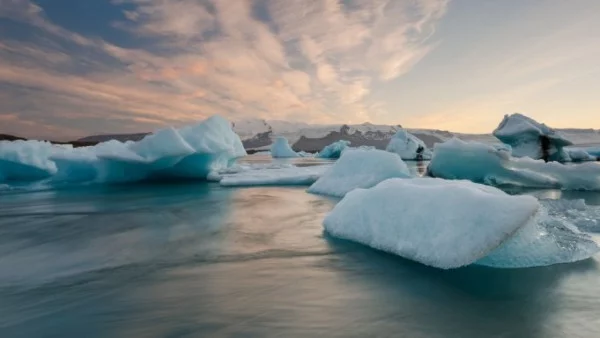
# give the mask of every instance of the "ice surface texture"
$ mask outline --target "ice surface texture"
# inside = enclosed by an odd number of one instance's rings
[[[307,190],[312,193],[341,197],[351,190],[358,188],[367,188],[372,187],[384,180],[391,178],[403,178],[410,177],[409,170],[406,165],[398,155],[381,150],[371,149],[350,149],[344,151],[340,159]]]
[[[580,148],[568,148],[564,150],[566,154],[568,157],[569,161],[573,162],[577,162],[596,161],[598,157],[589,153],[584,149]]]
[[[335,142],[323,148],[317,155],[318,158],[335,159],[336,159],[340,158],[343,151],[347,149],[350,145],[350,142],[345,140],[341,140],[336,142]]]
[[[391,139],[386,149],[386,150],[397,154],[404,160],[427,160],[431,159],[431,152],[422,140],[402,129],[399,129]]]
[[[155,178],[187,178],[204,179],[210,171],[227,166],[232,159],[246,154],[240,139],[232,130],[227,120],[216,115],[197,124],[178,129],[170,128],[158,131],[137,142],[120,142],[115,140],[104,142],[92,147],[74,148],[70,146],[59,146],[37,141],[0,142],[0,180],[9,181],[32,181],[46,178],[52,182],[81,182],[86,181],[109,182],[119,182],[134,181]]]
[[[357,189],[347,194],[326,218],[324,224],[326,231],[337,237],[351,240],[431,266],[446,269],[455,268],[478,262],[484,265],[500,267],[520,267],[555,264],[588,258],[599,250],[596,244],[587,236],[565,226],[557,230],[549,230],[549,224],[560,222],[560,218],[551,218],[533,196],[511,196],[495,188],[464,181],[450,181],[428,178],[410,179],[389,179],[370,189]]]
[[[244,171],[234,174],[224,175],[220,182],[221,186],[261,186],[284,185],[310,185],[317,181],[330,166],[322,165],[317,166],[308,166],[302,167],[292,166],[287,168],[257,169]]]
[[[57,172],[56,164],[48,159],[55,149],[49,142],[37,141],[26,141],[18,140],[13,142],[7,141],[0,141],[0,182],[13,180],[26,181],[43,179],[51,176]]]
[[[509,148],[497,147],[475,142],[466,142],[455,138],[442,144],[437,144],[434,148],[434,154],[428,168],[429,175],[448,179],[465,179],[480,183],[499,186],[514,186],[536,188],[555,188],[567,190],[600,190],[600,163],[591,162],[575,165],[567,165],[556,162],[545,163],[544,161],[527,158],[513,158]]]
[[[284,137],[276,137],[270,149],[272,158],[291,158],[300,157],[300,155],[294,151],[290,146],[287,139]]]
[[[541,138],[545,138],[548,142],[548,154],[550,160],[561,161],[568,161],[569,159],[562,148],[573,144],[568,140],[559,132],[526,116],[517,113],[512,115],[506,115],[501,123],[493,133],[500,141],[511,146],[513,150],[513,156],[518,157],[529,157],[535,159],[543,159],[542,142]]]

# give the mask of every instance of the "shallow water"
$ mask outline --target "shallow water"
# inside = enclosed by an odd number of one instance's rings
[[[321,220],[337,201],[305,193],[304,188],[272,187],[225,189],[213,183],[172,183],[85,187],[45,191],[0,193],[0,337],[271,337],[318,336],[473,337],[600,337],[600,267],[596,259],[573,264],[531,269],[495,269],[473,266],[450,271],[437,270],[355,244],[330,238],[323,234]],[[511,193],[528,193],[548,198],[585,198],[588,204],[600,204],[600,193],[570,193],[547,190],[543,191],[515,191]]]

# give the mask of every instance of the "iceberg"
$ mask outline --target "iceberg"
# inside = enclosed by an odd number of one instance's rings
[[[584,149],[584,151],[588,153],[588,154],[597,158],[597,160],[600,160],[600,147],[589,147]]]
[[[231,161],[246,154],[240,139],[232,130],[228,121],[218,116],[213,116],[197,124],[178,129],[170,128],[158,131],[136,142],[130,141],[124,143],[114,140],[100,143],[95,146],[78,148],[54,145],[46,142],[30,141],[14,142],[0,145],[0,181],[35,181],[45,179],[50,183],[67,182],[129,182],[149,179],[182,178],[205,179],[210,172],[229,166]],[[15,174],[15,168],[19,168],[20,175]]]
[[[339,140],[323,148],[317,155],[318,158],[335,159],[339,159],[343,151],[347,149],[350,145],[350,142],[345,140]]]
[[[314,154],[309,152],[301,151],[300,150],[297,154],[300,156],[298,157],[303,157],[307,158],[314,157]]]
[[[557,131],[526,116],[517,113],[512,115],[506,115],[498,127],[494,130],[493,135],[504,143],[510,145],[513,150],[513,156],[518,157],[529,157],[535,159],[543,159],[547,161],[569,161],[568,155],[563,150],[562,148],[573,144],[561,134]]]
[[[289,146],[288,140],[284,137],[276,137],[271,147],[270,151],[273,158],[295,158],[300,156]]]
[[[330,166],[322,165],[310,166],[301,167],[293,166],[281,168],[253,169],[243,171],[233,174],[224,174],[220,180],[220,185],[229,187],[238,186],[262,186],[285,185],[310,185],[317,181]]]
[[[386,149],[389,152],[396,153],[404,160],[427,160],[431,159],[431,151],[427,147],[423,141],[403,129],[399,129],[391,139]]]
[[[468,181],[452,181],[430,178],[414,178],[410,179],[389,179],[370,189],[357,189],[347,194],[324,220],[324,229],[333,236],[353,241],[437,268],[448,269],[461,267],[475,263],[494,267],[520,267],[557,264],[589,258],[598,251],[598,246],[588,236],[566,226],[548,236],[547,225],[561,220],[558,216],[552,219],[533,196],[511,196],[495,188],[481,185]]]
[[[44,179],[53,175],[57,172],[57,167],[49,158],[55,148],[51,143],[43,141],[28,141],[19,140],[15,141],[0,141],[0,182],[5,181],[28,181]]]
[[[530,158],[515,158],[511,156],[510,148],[493,146],[475,142],[467,142],[454,138],[442,144],[435,144],[433,157],[427,170],[429,176],[451,179],[464,179],[495,186],[511,186],[533,188],[554,188],[566,190],[600,190],[600,163],[591,162],[574,165],[563,164],[556,162],[547,163],[542,160],[534,160]]]
[[[372,187],[384,180],[391,178],[405,178],[410,177],[409,169],[399,156],[395,154],[380,150],[348,149],[342,155],[338,161],[316,181],[313,185],[309,187],[308,192],[318,194],[342,197],[351,190],[358,188],[367,188]]]
[[[566,148],[565,151],[570,162],[578,162],[595,161],[597,160],[597,156],[592,155],[585,150],[586,149],[576,148]]]

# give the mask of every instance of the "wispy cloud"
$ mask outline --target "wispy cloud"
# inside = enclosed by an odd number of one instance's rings
[[[55,128],[69,129],[71,134],[95,132],[141,130],[166,124],[182,124],[216,113],[235,119],[254,117],[330,122],[337,121],[360,122],[371,119],[381,112],[381,105],[370,98],[371,86],[403,76],[436,45],[431,39],[436,22],[445,14],[447,0],[359,0],[347,1],[325,0],[262,0],[250,1],[208,0],[113,0],[114,6],[123,6],[123,19],[109,24],[134,38],[139,37],[152,41],[146,45],[117,45],[98,36],[88,36],[67,29],[46,17],[44,9],[28,0],[0,0],[0,18],[21,24],[38,33],[25,40],[3,36],[0,45],[0,82],[19,96],[0,109],[0,116],[12,116],[16,111],[21,119]],[[35,132],[4,118],[3,128],[30,133]],[[83,123],[104,118],[104,123]]]

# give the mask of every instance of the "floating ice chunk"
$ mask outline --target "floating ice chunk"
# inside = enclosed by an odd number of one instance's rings
[[[316,157],[320,158],[335,159],[340,158],[342,152],[348,148],[350,144],[350,142],[345,140],[340,140],[328,145],[321,150]]]
[[[246,152],[240,139],[233,131],[229,122],[225,119],[219,116],[213,116],[197,124],[183,127],[177,131],[185,142],[189,144],[192,149],[197,153],[202,154],[226,154],[232,158],[245,156]]]
[[[271,156],[274,158],[291,158],[300,157],[297,153],[293,151],[289,144],[287,139],[284,137],[276,137],[271,147]]]
[[[202,179],[206,177],[211,171],[226,167],[230,165],[233,159],[247,155],[240,138],[233,131],[228,121],[219,116],[213,116],[198,124],[179,129],[178,132],[185,141],[194,149],[195,153],[187,156],[173,166],[165,169],[156,174],[160,176]]]
[[[539,210],[539,204],[535,198],[530,196],[510,196],[497,189],[476,184],[466,181],[449,181],[427,178],[389,179],[370,189],[357,189],[347,194],[324,220],[324,228],[334,236],[354,241],[431,266],[446,269],[468,265],[486,256],[518,230],[529,222]]]
[[[270,151],[271,157],[276,158],[296,158],[302,156],[294,151],[289,144],[288,140],[284,137],[276,137],[273,141],[272,146],[271,144]]]
[[[358,188],[367,188],[372,187],[384,180],[391,178],[403,178],[410,177],[410,173],[405,163],[395,154],[380,150],[347,149],[342,155],[338,161],[320,178],[307,190],[311,193],[341,197],[351,190]]]
[[[57,170],[56,165],[48,159],[55,149],[49,142],[41,141],[26,141],[18,140],[16,141],[0,141],[0,181],[27,181],[43,179],[55,174]],[[61,147],[55,147],[58,149],[64,149]]]
[[[431,159],[431,151],[427,147],[424,142],[415,136],[403,129],[399,129],[391,139],[386,149],[389,152],[397,153],[403,160],[427,160]]]
[[[563,150],[563,147],[572,145],[572,142],[568,140],[561,134],[557,131],[528,117],[521,114],[515,114],[511,115],[506,115],[501,123],[493,133],[499,140],[511,146],[513,150],[513,156],[518,157],[529,157],[535,159],[541,159],[546,157],[550,160],[561,161],[568,160],[568,157]]]
[[[428,175],[449,179],[467,179],[479,183],[500,186],[515,186],[535,188],[558,188],[568,190],[600,190],[600,164],[591,162],[577,165],[567,165],[556,162],[545,163],[544,161],[527,158],[515,158],[511,156],[510,150],[475,142],[467,142],[457,139],[453,139],[441,144],[437,144],[434,148],[434,154],[428,168]]]
[[[236,174],[224,175],[220,181],[221,186],[255,186],[259,185],[263,186],[270,185],[311,185],[331,166],[323,165],[317,166],[298,167],[294,166],[285,168],[251,170],[242,171]]]
[[[84,181],[109,182],[135,181],[154,178],[179,177],[205,179],[209,172],[227,167],[233,159],[246,154],[240,139],[232,130],[227,120],[214,116],[197,124],[179,129],[170,128],[158,131],[137,142],[121,142],[114,140],[104,142],[92,147],[73,148],[69,146],[59,146],[44,142],[32,141],[3,142],[0,146],[0,180],[22,180],[31,181],[49,178],[49,182],[80,182]]]
[[[96,179],[99,175],[100,160],[93,149],[99,149],[113,143],[106,142],[106,144],[100,144],[95,147],[83,147],[60,151],[55,150],[49,159],[54,162],[57,168],[56,174],[50,179],[55,182],[77,182],[92,181]],[[118,141],[113,141],[118,143]]]
[[[240,164],[236,163],[228,167],[213,171],[208,175],[207,180],[215,182],[221,181],[224,177],[238,174],[253,170],[279,169],[284,168],[289,168],[296,167],[292,164],[288,163],[248,163]]]
[[[156,132],[143,138],[140,142],[135,142],[128,145],[128,149],[132,151],[140,157],[155,170],[167,168],[176,164],[185,157],[193,154],[197,151],[188,143],[182,137],[174,128],[167,128]]]
[[[570,161],[575,162],[579,162],[594,161],[598,160],[598,156],[597,155],[593,155],[589,153],[585,149],[579,148],[566,148],[565,151],[567,154]]]
[[[308,152],[303,151],[299,151],[297,154],[301,157],[314,157],[315,155],[315,154]]]
[[[592,156],[596,157],[599,161],[600,159],[600,147],[589,147],[584,149],[584,151],[585,151]]]

